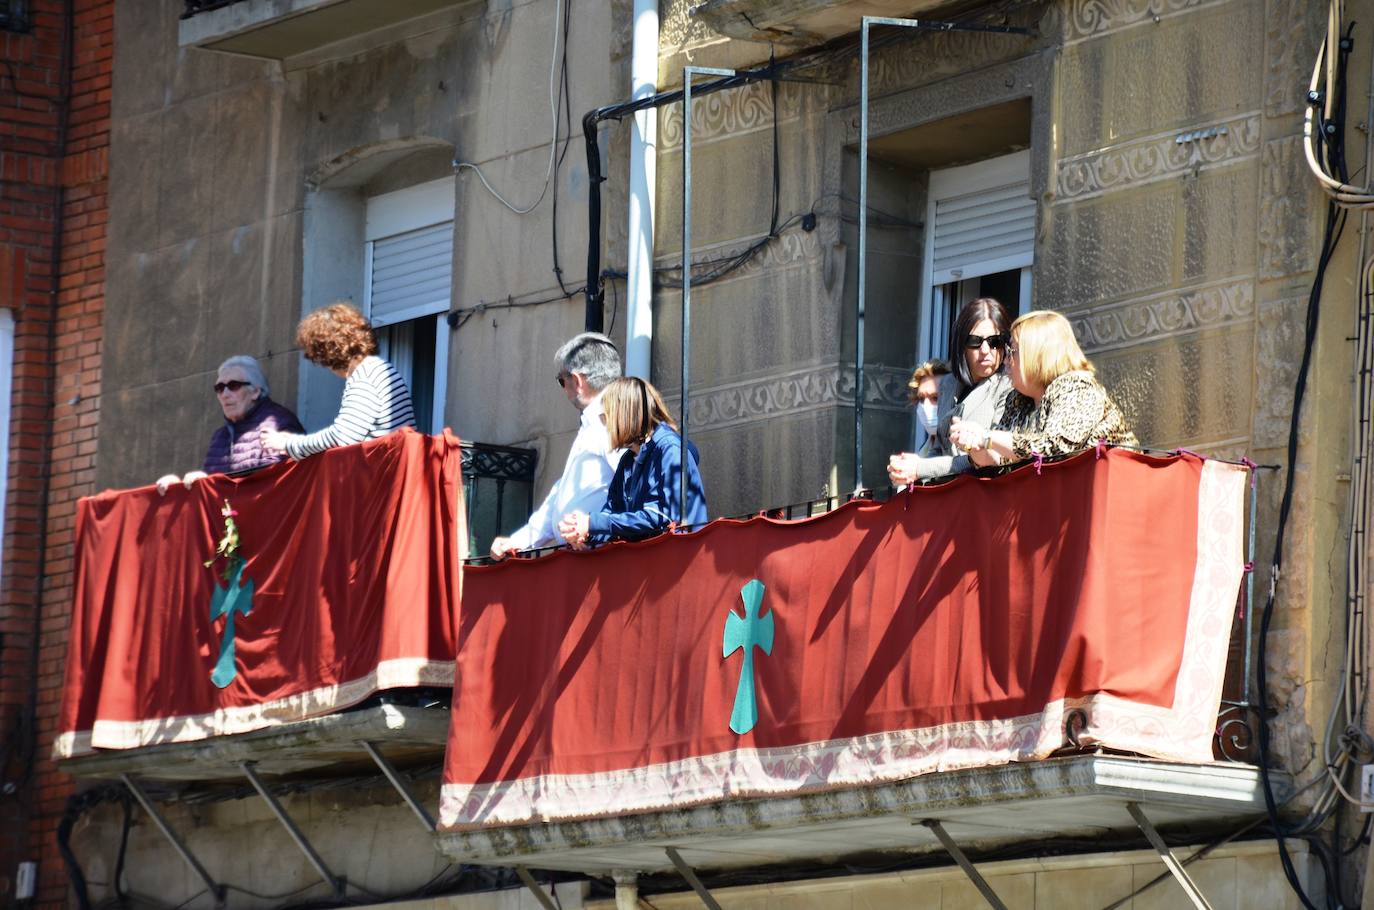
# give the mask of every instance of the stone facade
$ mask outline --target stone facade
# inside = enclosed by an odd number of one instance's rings
[[[52,419],[53,451],[40,454],[16,436],[7,527],[2,683],[36,604],[63,600],[73,497],[99,488],[130,486],[197,465],[218,416],[208,391],[217,363],[234,352],[258,355],[280,400],[296,403],[312,429],[328,417],[337,385],[293,350],[293,328],[302,313],[360,287],[356,247],[340,253],[340,213],[368,197],[450,175],[453,158],[475,163],[517,205],[534,200],[548,163],[550,8],[546,0],[463,2],[404,32],[364,35],[286,61],[263,61],[178,46],[177,2],[92,3],[90,32],[92,65],[113,56],[113,101],[95,69],[91,107],[109,103],[109,240],[105,242],[103,144],[94,132],[81,164],[38,154],[36,184],[69,186],[55,355],[34,334],[13,391],[30,436]],[[926,208],[931,170],[1028,148],[1036,220],[1030,306],[1063,310],[1144,443],[1284,464],[1304,317],[1326,210],[1301,156],[1302,92],[1322,28],[1320,5],[1292,0],[1047,0],[983,5],[988,16],[1036,30],[1032,37],[960,33],[901,35],[875,49],[871,72],[873,138],[891,143],[872,163],[869,204],[884,214],[870,226],[862,459],[865,484],[883,486],[886,455],[909,445],[904,379],[920,354]],[[768,231],[776,134],[781,231],[744,266],[693,291],[690,422],[714,516],[839,495],[854,487],[858,55],[841,42],[801,81],[753,85],[701,98],[692,114],[694,263],[721,260],[749,247]],[[464,438],[538,449],[540,495],[559,471],[577,420],[553,387],[552,350],[583,326],[583,298],[560,292],[551,237],[569,289],[579,286],[588,212],[579,114],[628,95],[629,2],[575,3],[569,41],[572,135],[557,177],[557,224],[548,201],[521,217],[499,204],[468,169],[456,175],[454,264],[445,420]],[[1343,572],[1327,555],[1339,538],[1348,427],[1348,326],[1353,308],[1354,240],[1335,258],[1312,388],[1303,409],[1294,510],[1269,655],[1277,760],[1292,772],[1307,771],[1332,693],[1329,648]],[[294,795],[288,805],[337,858],[366,838],[381,858],[345,870],[366,887],[395,894],[440,872],[426,836],[388,790],[370,785]],[[232,799],[176,808],[172,820],[203,855],[236,845],[262,891],[282,894],[313,880],[251,801]],[[681,64],[746,65],[767,60],[768,46],[719,35],[682,0],[665,0],[659,87],[679,84]],[[680,264],[683,110],[660,110],[656,260],[666,280]],[[604,125],[603,266],[616,271],[625,263],[626,128]],[[131,837],[130,887],[180,902],[199,888],[146,823]],[[999,105],[1026,106],[1025,130],[929,158],[929,141],[948,121]],[[652,377],[675,408],[681,397],[679,292],[666,284],[656,292]],[[108,881],[120,826],[116,808],[91,811],[72,840],[94,881]],[[1256,591],[1266,590],[1282,475],[1261,471]],[[66,642],[60,606],[44,614],[41,688],[49,712]],[[44,589],[24,541],[46,496],[51,533]],[[57,824],[65,783],[42,763],[45,796],[32,829],[46,839]],[[63,904],[63,877],[50,841],[41,850],[44,907]],[[607,323],[623,336],[623,283],[610,280]],[[1233,880],[1248,863],[1274,871],[1272,854],[1226,855]],[[1111,872],[1129,885],[1137,874],[1125,859]],[[0,278],[5,271],[11,235],[0,234]],[[854,892],[815,907],[860,905]],[[52,255],[35,227],[34,260]],[[22,305],[44,308],[42,281]],[[40,490],[31,475],[45,465],[50,478]],[[22,699],[0,687],[0,709]]]

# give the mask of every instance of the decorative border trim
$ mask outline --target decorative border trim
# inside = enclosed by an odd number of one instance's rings
[[[897,781],[931,772],[1044,759],[1062,745],[1064,713],[1075,708],[1087,712],[1089,724],[1080,741],[1176,761],[1206,763],[1212,760],[1212,735],[1222,690],[1235,595],[1241,579],[1245,470],[1229,463],[1205,461],[1198,488],[1198,554],[1181,663],[1171,707],[1144,705],[1107,695],[1056,701],[1037,714],[996,721],[960,723],[770,749],[744,749],[630,769],[579,775],[546,775],[481,785],[444,783],[440,792],[441,827],[450,832],[493,826],[552,822],[665,809],[730,798],[789,795]]]
[[[1147,185],[1193,171],[1204,171],[1258,158],[1261,145],[1261,118],[1258,110],[1205,127],[1207,134],[1179,143],[1178,138],[1189,130],[1172,130],[1122,144],[1064,158],[1057,163],[1056,201],[1063,202],[1094,198],[1109,191]]]
[[[690,402],[690,426],[693,432],[724,429],[762,420],[790,417],[836,407],[852,407],[855,381],[853,365],[837,366],[833,362],[738,381],[693,392]],[[910,370],[880,365],[867,365],[866,372],[865,408],[909,415],[910,408],[906,396]],[[668,400],[680,398],[680,388],[664,388],[663,393]]]
[[[455,662],[410,657],[383,661],[370,673],[361,678],[254,705],[223,708],[211,713],[132,721],[96,721],[91,730],[63,732],[53,741],[53,759],[66,759],[98,749],[128,749],[161,744],[203,740],[215,736],[242,734],[265,728],[293,723],[345,709],[384,689],[414,686],[452,686],[455,678]]]
[[[1075,0],[1066,15],[1064,47],[1069,46],[1147,24],[1156,24],[1165,19],[1210,7],[1225,5],[1230,0]]]
[[[1139,299],[1099,306],[1068,314],[1076,335],[1086,352],[1100,353],[1124,348],[1161,339],[1251,321],[1256,313],[1254,280],[1246,276],[1215,284],[1154,295]]]

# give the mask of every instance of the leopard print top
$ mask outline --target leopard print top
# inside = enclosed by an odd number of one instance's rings
[[[1030,397],[1014,392],[1009,398],[997,429],[1012,431],[1014,458],[1019,460],[1037,456],[1054,456],[1070,454],[1093,445],[1100,441],[1113,445],[1138,446],[1138,441],[1128,426],[1120,410],[1094,375],[1086,371],[1072,371],[1061,375],[1049,383],[1038,407]]]

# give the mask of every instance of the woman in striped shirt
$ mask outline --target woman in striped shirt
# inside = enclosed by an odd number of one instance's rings
[[[309,314],[298,325],[296,340],[306,359],[333,372],[346,380],[339,412],[332,425],[307,435],[276,432],[263,436],[263,448],[284,452],[296,461],[332,448],[377,438],[404,427],[416,427],[411,396],[403,378],[391,364],[378,356],[375,334],[370,324],[354,306],[340,300]]]

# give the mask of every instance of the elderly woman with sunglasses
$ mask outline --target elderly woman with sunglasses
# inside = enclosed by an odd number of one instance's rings
[[[1002,369],[1007,336],[1008,321],[1005,309],[996,299],[984,297],[970,302],[958,314],[952,332],[950,362],[954,371],[940,378],[936,410],[936,432],[931,435],[925,454],[902,452],[890,457],[888,473],[893,485],[900,486],[972,470],[976,465],[951,438],[949,430],[961,420],[992,427],[1000,420],[1006,401],[1012,391],[1010,379]]]
[[[1056,311],[1042,310],[1021,315],[1012,325],[1008,356],[1010,378],[1016,389],[1000,422],[991,429],[972,420],[957,422],[950,431],[953,443],[968,450],[975,464],[988,465],[1004,461],[1071,454],[1100,442],[1112,445],[1139,445],[1120,410],[1094,374],[1094,368],[1078,344],[1069,321]]]
[[[225,360],[219,367],[213,388],[224,418],[224,424],[213,434],[201,471],[192,471],[180,477],[171,473],[158,479],[156,485],[159,493],[163,495],[172,484],[183,483],[188,489],[196,480],[215,473],[237,473],[257,469],[281,460],[286,456],[268,451],[262,445],[262,435],[272,431],[303,432],[303,427],[294,413],[270,398],[268,383],[258,360],[248,355],[236,355]]]

